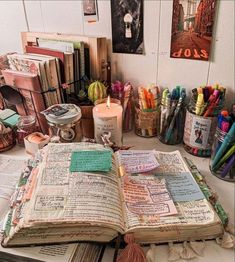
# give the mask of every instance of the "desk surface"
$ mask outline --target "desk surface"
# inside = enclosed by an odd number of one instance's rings
[[[156,138],[145,138],[139,137],[132,133],[125,133],[124,136],[124,145],[133,146],[133,149],[155,149],[161,151],[170,151],[179,150],[183,156],[190,158],[198,168],[200,172],[204,175],[208,184],[219,197],[219,200],[227,213],[228,213],[230,222],[234,225],[234,183],[229,182],[221,180],[210,173],[209,168],[209,159],[203,158],[195,157],[189,154],[183,149],[182,145],[174,146],[170,146],[163,144]],[[198,257],[192,260],[195,262],[210,262],[208,261],[219,262],[223,261],[226,262],[233,262],[235,258],[234,250],[227,250],[222,248],[213,241],[206,241],[206,248],[204,257]],[[157,245],[157,253],[158,261],[167,261],[168,253],[168,245]],[[102,262],[111,262],[114,254],[114,249],[110,247],[107,247],[103,257]],[[24,148],[16,146],[11,150],[3,154],[10,155],[21,155],[25,154]],[[181,262],[186,260],[177,260]]]

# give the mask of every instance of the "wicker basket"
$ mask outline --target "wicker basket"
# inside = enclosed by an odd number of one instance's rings
[[[5,127],[0,121],[0,152],[3,152],[8,150],[12,148],[15,144],[15,136],[14,131],[10,128],[5,128]]]

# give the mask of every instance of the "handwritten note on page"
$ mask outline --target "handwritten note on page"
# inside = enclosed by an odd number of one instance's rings
[[[126,175],[124,178],[123,188],[124,198],[127,210],[132,213],[138,216],[149,218],[157,220],[159,216],[167,216],[177,214],[176,208],[168,191],[167,190],[164,179],[159,180],[157,179],[142,179],[138,177]]]
[[[81,151],[73,152],[71,157],[70,172],[91,171],[89,172],[96,171],[102,171],[106,172],[111,170],[112,164],[112,152],[109,150],[89,150],[85,151]]]
[[[183,172],[185,173],[177,174],[156,174],[156,177],[160,179],[164,178],[166,181],[167,187],[172,197],[175,202],[193,201],[198,200],[206,198],[205,197],[199,187],[195,180],[193,178],[191,174],[187,172]]]
[[[119,153],[119,160],[120,164],[124,166],[126,172],[131,173],[138,173],[147,172],[152,170],[158,167],[159,165],[157,161],[153,151],[151,150],[120,150]]]

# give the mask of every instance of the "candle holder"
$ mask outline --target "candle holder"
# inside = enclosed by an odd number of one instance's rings
[[[101,144],[103,143],[102,138],[102,134],[110,132],[111,134],[111,141],[117,146],[122,146],[122,115],[123,111],[120,100],[111,98],[103,98],[105,99],[100,99],[95,101],[95,107],[93,108],[94,128],[94,134],[96,142]]]

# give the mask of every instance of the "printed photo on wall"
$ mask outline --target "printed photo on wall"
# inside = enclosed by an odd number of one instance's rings
[[[85,21],[88,22],[97,22],[98,20],[98,15],[97,0],[83,0],[82,5],[83,3],[83,16]]]
[[[171,49],[170,56],[173,58],[179,58],[201,60],[209,60],[210,51],[212,39],[212,35],[213,27],[215,16],[216,0],[173,0],[172,30],[171,35]]]
[[[124,53],[139,54],[143,54],[144,45],[143,40],[143,0],[111,0],[112,27],[112,35],[113,53]]]

